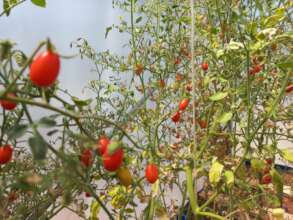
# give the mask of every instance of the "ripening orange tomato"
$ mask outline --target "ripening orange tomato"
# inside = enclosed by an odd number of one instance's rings
[[[130,172],[128,168],[124,167],[122,167],[117,170],[116,174],[121,184],[126,187],[130,186],[132,183],[132,177]]]

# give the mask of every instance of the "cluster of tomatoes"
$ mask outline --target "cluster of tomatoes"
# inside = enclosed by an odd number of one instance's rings
[[[48,87],[52,86],[55,82],[59,74],[60,66],[60,60],[59,55],[49,50],[42,53],[37,57],[33,61],[30,67],[30,71],[29,78],[33,85],[40,87]],[[12,159],[13,149],[11,145],[5,145],[0,147],[0,164],[6,164]],[[1,99],[0,103],[3,109],[10,111],[15,109],[18,103],[5,99]],[[12,92],[9,92],[5,95],[9,98],[17,98],[16,94]]]
[[[181,112],[182,112],[186,109],[189,104],[190,100],[188,98],[183,98],[179,104],[178,109],[171,117],[171,120],[176,123],[180,121],[181,116]],[[207,62],[203,62],[201,65],[201,69],[206,72],[207,71],[208,71],[209,66]],[[200,123],[201,128],[206,128],[206,124],[205,121],[201,120],[199,120],[199,125]],[[193,85],[189,84],[186,87],[186,89],[189,93],[192,90],[192,86]]]
[[[98,155],[102,156],[103,165],[104,169],[110,172],[116,172],[116,175],[120,181],[123,186],[129,187],[132,183],[132,177],[130,172],[128,168],[122,166],[124,154],[123,148],[120,142],[115,141],[111,141],[105,136],[99,139],[98,144],[96,150]],[[145,172],[145,177],[151,184],[155,183],[158,178],[159,173],[157,165],[151,163],[147,165]],[[94,157],[92,149],[85,149],[80,156],[80,160],[82,164],[86,167],[90,167],[93,163],[93,157]],[[114,149],[113,153],[110,149]]]
[[[273,161],[272,159],[267,159],[265,160],[266,164],[266,165],[263,171],[263,175],[261,179],[261,184],[270,184],[272,181],[272,177],[270,173],[271,168]]]

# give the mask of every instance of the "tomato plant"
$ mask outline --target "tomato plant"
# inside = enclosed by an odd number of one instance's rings
[[[94,97],[83,99],[72,96],[63,85],[56,82],[60,72],[61,62],[68,62],[53,45],[54,39],[40,42],[31,54],[26,54],[8,40],[0,41],[0,75],[1,89],[0,98],[3,109],[1,113],[0,156],[1,169],[0,204],[0,219],[49,219],[66,206],[83,218],[90,212],[90,219],[190,219],[261,219],[271,207],[277,214],[282,207],[283,186],[288,184],[276,165],[280,158],[288,162],[293,162],[292,143],[292,34],[291,1],[264,1],[203,1],[159,1],[113,0],[113,9],[123,13],[118,23],[107,27],[105,37],[109,36],[113,31],[127,35],[129,40],[125,42],[123,54],[114,54],[108,50],[99,52],[86,39],[80,38],[71,43],[72,50],[77,50],[81,58],[91,62],[96,76],[87,86]],[[20,1],[5,1],[2,16],[7,15]],[[31,107],[46,111],[46,115],[37,119],[33,114]],[[90,208],[83,199],[79,199],[81,194],[90,197]],[[45,7],[45,1],[31,1],[36,5]],[[288,149],[281,148],[285,141]]]

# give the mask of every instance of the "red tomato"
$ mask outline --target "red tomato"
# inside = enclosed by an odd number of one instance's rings
[[[207,71],[209,66],[208,67],[208,63],[206,62],[202,63],[201,66],[202,70]]]
[[[263,176],[261,180],[261,184],[270,184],[272,181],[272,176],[269,174],[267,174]]]
[[[199,125],[201,129],[203,129],[207,128],[207,122],[208,121],[204,120],[199,119],[198,122]]]
[[[250,70],[250,74],[253,75],[254,75],[262,70],[262,69],[261,65],[256,65]]]
[[[98,145],[98,149],[97,149],[100,155],[103,155],[105,153],[109,143],[110,143],[110,141],[105,135],[103,138],[102,136],[99,140]]]
[[[91,197],[91,193],[87,192],[85,192],[85,197]]]
[[[153,184],[154,183],[155,183],[158,178],[158,169],[156,165],[154,164],[148,164],[145,171],[145,176],[149,183]]]
[[[269,158],[265,159],[265,160],[268,165],[272,165],[273,161],[273,159],[272,158]]]
[[[104,155],[103,156],[103,164],[105,169],[112,172],[118,169],[122,164],[123,160],[124,152],[122,148],[118,148],[112,155],[109,155],[108,150],[108,148],[106,151]]]
[[[1,146],[0,149],[0,164],[5,164],[7,163],[12,159],[13,149],[11,145],[3,145],[5,146]]]
[[[90,167],[91,166],[93,162],[93,158],[92,151],[89,149],[85,149],[87,150],[84,150],[80,156],[80,160],[82,164],[86,167]]]
[[[55,82],[59,74],[60,66],[60,60],[59,55],[51,51],[46,51],[39,55],[32,63],[30,67],[30,76],[29,74],[30,79],[34,85],[41,87],[47,87],[52,86]]]
[[[289,85],[286,87],[286,92],[289,93],[293,91],[293,84]]]
[[[187,107],[189,103],[189,99],[188,98],[184,98],[179,104],[179,110],[184,111]]]
[[[6,110],[12,110],[16,108],[17,104],[16,102],[15,104],[15,102],[3,99],[1,99],[0,102],[1,106]],[[9,93],[8,92],[7,97],[15,98],[17,96],[13,93]]]
[[[177,123],[180,119],[180,113],[178,110],[171,118],[173,122]]]

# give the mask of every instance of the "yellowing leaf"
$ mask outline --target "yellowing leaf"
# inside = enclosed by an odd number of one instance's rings
[[[228,187],[231,187],[234,183],[234,173],[231,171],[225,171],[224,175],[225,179],[225,181]]]
[[[219,181],[220,181],[222,172],[224,167],[224,166],[217,161],[214,161],[210,169],[209,174],[209,179],[210,183],[214,186],[216,186]]]
[[[282,151],[283,154],[281,156],[286,160],[293,163],[293,151],[291,151],[287,149]]]
[[[92,220],[99,220],[98,215],[100,211],[101,208],[99,203],[97,201],[93,200],[90,207],[90,215],[89,219]],[[102,199],[105,197],[103,196],[100,198]]]
[[[278,8],[273,15],[265,19],[264,24],[267,27],[272,27],[276,25],[282,20],[285,18],[285,9],[283,8]]]
[[[230,121],[233,115],[233,113],[231,112],[226,112],[224,113],[219,117],[218,122],[222,124],[226,124],[229,120]]]

